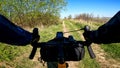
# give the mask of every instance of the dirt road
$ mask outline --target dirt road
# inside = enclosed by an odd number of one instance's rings
[[[78,67],[79,63],[79,60],[78,62],[74,61],[73,61],[66,62],[70,65],[69,66],[68,68],[78,68],[79,66]],[[67,32],[68,30],[66,27],[64,20],[62,24],[63,24],[63,32]],[[67,37],[71,34],[69,33],[65,33],[64,36]]]

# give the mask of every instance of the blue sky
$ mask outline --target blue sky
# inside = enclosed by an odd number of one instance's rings
[[[65,0],[67,1],[67,5],[64,11],[61,12],[61,18],[63,18],[69,15],[72,15],[73,17],[78,14],[85,13],[90,13],[91,15],[91,12],[94,16],[98,16],[98,14],[101,18],[102,16],[107,17],[111,17],[115,15],[113,14],[116,14],[119,10],[120,12],[120,0]]]

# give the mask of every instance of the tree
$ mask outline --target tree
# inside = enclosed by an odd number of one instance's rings
[[[69,14],[68,19],[72,19],[72,15],[70,15]]]
[[[47,23],[49,26],[49,23],[52,24],[57,22],[53,20],[58,20],[60,14],[59,13],[66,5],[66,1],[64,0],[3,0],[3,1],[1,0],[0,3],[0,13],[4,15],[8,18],[14,22],[16,22],[16,24],[22,25],[26,25],[33,26],[33,24],[43,24]],[[55,19],[56,18],[58,19]]]
[[[81,20],[79,19],[83,20],[88,21],[86,22],[92,21],[104,23],[108,21],[110,18],[108,17],[99,17],[99,15],[96,17],[95,18],[91,12],[91,14],[85,13],[77,15],[76,15],[74,19]]]

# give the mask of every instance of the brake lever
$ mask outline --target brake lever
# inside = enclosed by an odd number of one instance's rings
[[[34,28],[33,31],[33,35],[32,33],[33,37],[31,44],[33,47],[33,48],[29,57],[29,59],[33,59],[36,53],[37,49],[37,45],[40,38],[38,31],[38,28]]]
[[[33,45],[33,48],[31,53],[29,57],[29,59],[33,59],[36,53],[37,49],[37,47]]]
[[[92,59],[96,57],[91,46],[91,44],[90,42],[87,46],[87,49],[89,54]]]
[[[91,46],[92,42],[91,42],[86,39],[85,44],[87,47],[87,51],[88,49],[89,54],[92,59],[96,57],[93,51]],[[86,25],[85,27],[80,30],[84,30],[84,32],[90,31],[90,26]]]

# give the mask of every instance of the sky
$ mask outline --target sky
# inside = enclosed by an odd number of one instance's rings
[[[65,10],[61,11],[60,15],[61,13],[61,18],[68,17],[66,16],[72,15],[73,18],[75,15],[76,15],[84,13],[88,13],[91,14],[91,12],[94,16],[107,17],[111,17],[115,15],[119,10],[120,12],[120,0],[66,0],[67,2],[67,7],[66,5]]]

